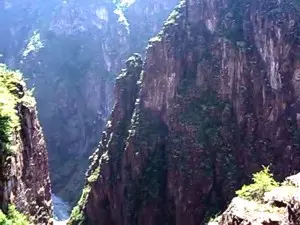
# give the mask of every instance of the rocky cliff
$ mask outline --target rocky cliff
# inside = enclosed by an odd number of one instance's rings
[[[48,146],[53,192],[72,203],[76,201],[83,184],[84,174],[88,166],[88,158],[97,146],[104,124],[113,105],[112,93],[114,80],[128,56],[134,51],[142,51],[146,46],[147,41],[153,34],[157,33],[170,12],[176,4],[177,0],[169,1],[163,4],[150,1],[138,1],[125,8],[115,4],[113,0],[64,1],[52,0],[47,2],[38,0],[5,0],[0,7],[0,31],[3,36],[0,41],[0,61],[4,62],[13,68],[20,68],[28,80],[30,87],[35,87],[35,94],[39,111],[39,116],[45,132],[45,138]],[[142,19],[144,22],[142,27],[137,25]]]
[[[260,169],[262,165],[269,165],[276,178],[280,179],[300,169],[299,132],[300,119],[299,96],[299,2],[291,0],[270,0],[266,1],[254,0],[188,0],[182,2],[170,16],[161,33],[149,43],[143,68],[139,58],[130,59],[126,69],[118,79],[116,87],[116,104],[98,150],[94,153],[81,200],[72,213],[71,224],[124,225],[148,225],[161,224],[194,225],[203,224],[207,218],[223,209],[233,197],[236,190],[250,179],[252,173]],[[140,78],[136,75],[142,70]]]
[[[7,212],[9,205],[15,205],[17,209],[28,217],[35,224],[52,224],[52,212],[51,191],[48,167],[48,158],[42,130],[38,122],[34,99],[29,93],[20,74],[8,70],[2,65],[0,65],[0,210]]]

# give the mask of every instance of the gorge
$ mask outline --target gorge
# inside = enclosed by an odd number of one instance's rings
[[[143,52],[149,38],[160,30],[164,21],[177,3],[177,0],[171,0],[166,2],[138,0],[129,5],[114,2],[110,0],[68,1],[52,0],[47,2],[39,0],[6,0],[0,4],[0,62],[4,63],[13,69],[20,69],[27,79],[28,86],[34,89],[40,120],[43,126],[49,154],[50,172],[53,192],[71,205],[75,205],[83,186],[84,174],[88,166],[88,158],[97,147],[102,130],[114,102],[112,93],[114,80],[127,58],[134,51]]]
[[[73,211],[70,224],[126,225],[177,224],[202,224],[210,217],[226,207],[242,184],[248,183],[253,173],[261,169],[261,165],[269,165],[276,178],[281,179],[299,171],[299,152],[298,131],[299,127],[298,86],[298,48],[299,4],[294,1],[250,1],[190,0],[181,2],[166,22],[163,31],[149,43],[144,65],[137,55],[127,61],[127,69],[122,72],[117,80],[115,93],[117,101],[98,150],[93,155],[84,190],[78,205]]]
[[[7,212],[8,205],[13,204],[35,224],[51,224],[52,203],[57,216],[66,221],[69,215],[56,209],[74,207],[68,225],[159,225],[240,224],[300,224],[299,175],[294,175],[300,172],[300,91],[300,57],[300,4],[298,0],[137,0],[132,2],[105,0],[53,0],[45,2],[40,0],[5,0],[0,3],[0,61],[12,70],[20,69],[37,102],[38,116],[44,131],[43,136],[36,115],[35,106],[22,112],[22,101],[14,105],[21,124],[21,133],[13,133],[25,145],[13,156],[6,157],[1,139],[1,159],[0,194],[1,210]],[[251,176],[261,170],[263,166],[268,166],[268,170],[278,182],[272,181],[272,190],[256,190],[252,197],[259,191],[262,197],[258,200],[253,197],[245,199],[246,194],[234,198],[243,185],[251,183]],[[271,179],[266,172],[256,184],[261,184]],[[21,175],[21,182],[10,181],[9,177],[19,180],[21,169],[25,175]],[[46,145],[48,150],[51,185],[48,175],[48,163]],[[18,84],[13,90],[26,90],[22,81],[21,89]],[[0,99],[0,116],[2,111],[1,106],[8,104]],[[7,172],[7,165],[11,165],[10,176]],[[32,177],[38,177],[37,181],[32,182]],[[10,188],[12,183],[18,188]],[[5,163],[12,160],[12,164]]]

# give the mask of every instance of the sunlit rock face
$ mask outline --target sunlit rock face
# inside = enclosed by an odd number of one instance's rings
[[[34,98],[31,98],[21,75],[8,70],[0,64],[0,160],[0,200],[1,224],[16,224],[16,219],[11,222],[6,220],[2,213],[7,214],[9,206],[13,205],[18,211],[25,215],[31,224],[52,225],[52,212],[51,189],[49,174],[48,158],[47,151],[42,130],[37,116],[37,112]],[[13,220],[16,214],[9,213]],[[23,222],[18,220],[20,224]]]
[[[186,0],[172,13],[161,34],[149,44],[143,69],[139,61],[129,64],[117,80],[116,91],[116,104],[98,150],[93,156],[84,191],[78,207],[74,209],[71,222],[82,224],[113,225],[152,225],[161,224],[194,225],[204,224],[206,219],[222,210],[230,201],[238,188],[249,180],[253,172],[260,170],[261,165],[269,165],[276,178],[280,179],[300,169],[299,126],[299,49],[299,3],[292,0],[271,0],[267,1],[253,0]],[[135,77],[142,70],[140,80]]]
[[[68,1],[52,0],[47,2],[38,0],[6,0],[0,2],[0,61],[13,68],[20,68],[28,80],[29,87],[34,87],[41,123],[44,129],[45,137],[48,147],[53,191],[62,198],[72,203],[76,201],[82,187],[84,179],[84,174],[88,166],[88,158],[97,146],[103,126],[113,104],[113,84],[116,76],[124,64],[125,60],[132,51],[141,51],[146,47],[147,39],[159,31],[163,22],[176,3],[171,0],[167,8],[150,8],[144,11],[144,2],[135,3],[133,8],[128,9],[127,18],[120,7],[109,0]],[[135,22],[145,18],[151,19],[147,24],[149,30],[141,27],[130,27],[130,21]],[[131,39],[136,35],[141,36],[137,39]],[[143,10],[143,17],[139,16]]]

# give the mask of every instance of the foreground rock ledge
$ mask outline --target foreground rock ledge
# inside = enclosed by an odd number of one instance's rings
[[[276,188],[270,192],[266,193],[265,192],[264,203],[258,203],[253,201],[249,201],[238,197],[234,198],[229,206],[225,212],[220,216],[213,221],[208,223],[210,225],[258,225],[300,225],[300,172],[299,174],[286,178],[286,182],[280,187]]]

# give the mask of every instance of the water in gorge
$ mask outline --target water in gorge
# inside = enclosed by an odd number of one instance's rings
[[[59,197],[54,194],[52,194],[53,207],[54,219],[54,225],[64,225],[66,224],[68,220],[70,215],[71,207]]]

